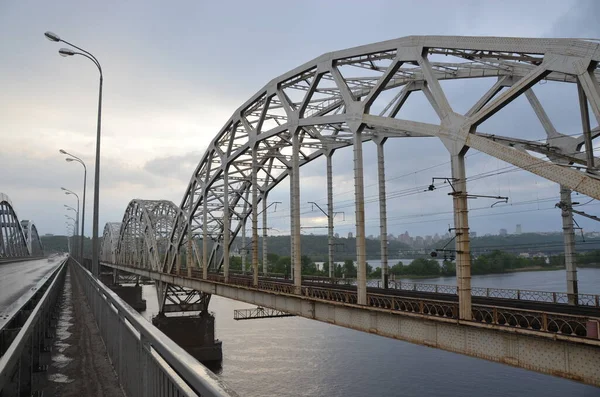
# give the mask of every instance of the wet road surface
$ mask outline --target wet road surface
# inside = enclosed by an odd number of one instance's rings
[[[62,256],[53,256],[53,257],[28,261],[0,264],[0,313],[4,311],[15,301],[49,272],[55,269],[62,261],[66,257]]]

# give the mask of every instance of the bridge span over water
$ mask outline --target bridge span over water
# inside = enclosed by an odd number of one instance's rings
[[[600,200],[599,159],[594,156],[593,141],[600,133],[599,43],[593,40],[472,37],[411,36],[324,54],[270,81],[232,114],[206,150],[193,174],[179,206],[169,201],[131,200],[120,223],[106,224],[100,261],[105,266],[155,280],[161,314],[207,311],[211,293],[338,325],[574,379],[600,387],[600,341],[597,336],[600,311],[597,304],[585,305],[588,299],[578,291],[575,262],[571,190]],[[467,199],[474,196],[468,193],[464,157],[470,148],[556,183],[561,195],[560,207],[565,235],[566,294],[564,301],[538,302],[479,296],[471,289],[471,261]],[[391,138],[439,139],[448,151],[448,178],[444,178],[453,203],[457,283],[453,294],[394,289],[388,277],[386,184],[384,146]],[[301,275],[301,168],[317,158],[324,157],[326,175],[329,263],[334,263],[332,157],[343,147],[353,151],[353,164],[357,277],[352,286],[336,285],[331,274],[326,283]],[[270,277],[266,259],[269,192],[289,176],[290,186],[291,281]],[[382,271],[381,288],[367,287],[365,235],[365,187],[363,167],[363,147],[369,140],[377,146],[379,217]],[[545,131],[545,140],[529,140],[517,133],[491,134],[480,128],[487,119],[512,116],[500,111],[520,96],[525,98]],[[568,133],[556,129],[536,93],[540,84],[551,82],[574,92],[581,122]],[[467,94],[472,80],[489,82],[488,90],[477,96],[469,110],[459,114],[443,88],[448,81],[459,82]],[[428,123],[403,117],[403,107],[411,95],[423,94],[440,121]],[[243,241],[250,238],[250,272],[241,276],[230,269],[233,240],[240,234]],[[262,261],[259,257],[259,234],[262,234]]]

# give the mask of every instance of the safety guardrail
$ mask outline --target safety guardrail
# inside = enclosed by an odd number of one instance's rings
[[[236,397],[236,393],[220,380],[210,371],[128,305],[111,290],[92,276],[90,272],[73,259],[71,259],[75,273],[82,287],[94,316],[109,357],[118,376],[119,381],[127,396],[159,397],[166,396],[199,396],[206,397],[227,396]]]
[[[472,287],[471,294],[474,297],[483,297],[527,301],[560,304],[569,304],[569,294],[565,292],[557,292],[533,290],[515,289],[507,289],[483,287]],[[390,280],[387,288],[405,291],[422,292],[441,294],[457,295],[457,287],[450,285],[407,282],[399,280]],[[331,278],[319,276],[302,276],[303,282],[334,285],[356,285],[356,279],[352,278]],[[577,293],[578,305],[583,306],[600,307],[600,295],[594,294]],[[382,282],[378,279],[367,279],[367,287],[382,288]]]
[[[508,307],[485,305],[472,305],[472,311],[473,321],[505,327],[519,328],[565,335],[598,339],[599,318],[580,315],[574,315],[538,310],[519,309]],[[367,305],[373,307],[396,311],[413,313],[459,320],[458,302],[406,296],[386,295],[382,293],[368,293],[367,295]],[[317,299],[352,304],[358,304],[358,296],[355,290],[333,288],[325,283],[321,286],[301,286],[301,295]],[[297,293],[293,284],[272,279],[259,279],[258,290],[292,295]],[[235,285],[254,289],[251,278],[238,275],[228,277],[227,284]],[[217,274],[208,274],[208,280],[216,282],[225,283],[224,276]],[[449,290],[440,289],[436,290],[413,289],[422,292],[452,293]],[[192,277],[201,278],[200,272],[192,272]]]
[[[57,299],[61,292],[64,283],[66,260],[64,260],[56,269],[45,276],[23,296],[6,310],[0,320],[0,396],[31,396],[40,386],[33,374],[44,369],[42,354],[50,350],[52,333],[57,317],[55,311]]]

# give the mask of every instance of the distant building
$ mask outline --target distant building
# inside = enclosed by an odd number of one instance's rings
[[[334,236],[335,238],[339,238],[339,233],[335,233]]]
[[[522,228],[521,224],[517,224],[516,227],[515,234],[521,234],[522,232]]]
[[[477,236],[477,232],[473,231],[472,230],[469,234],[470,238],[476,238]]]
[[[348,239],[352,239],[353,237],[353,233],[352,232],[348,232],[348,236],[347,234]]]
[[[503,228],[499,230],[499,235],[502,236],[507,236],[507,230]]]

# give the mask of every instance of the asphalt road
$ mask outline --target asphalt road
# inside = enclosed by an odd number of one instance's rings
[[[45,275],[55,269],[63,260],[65,256],[53,256],[53,257],[28,261],[0,264],[0,313],[6,310],[9,306],[34,285]]]

